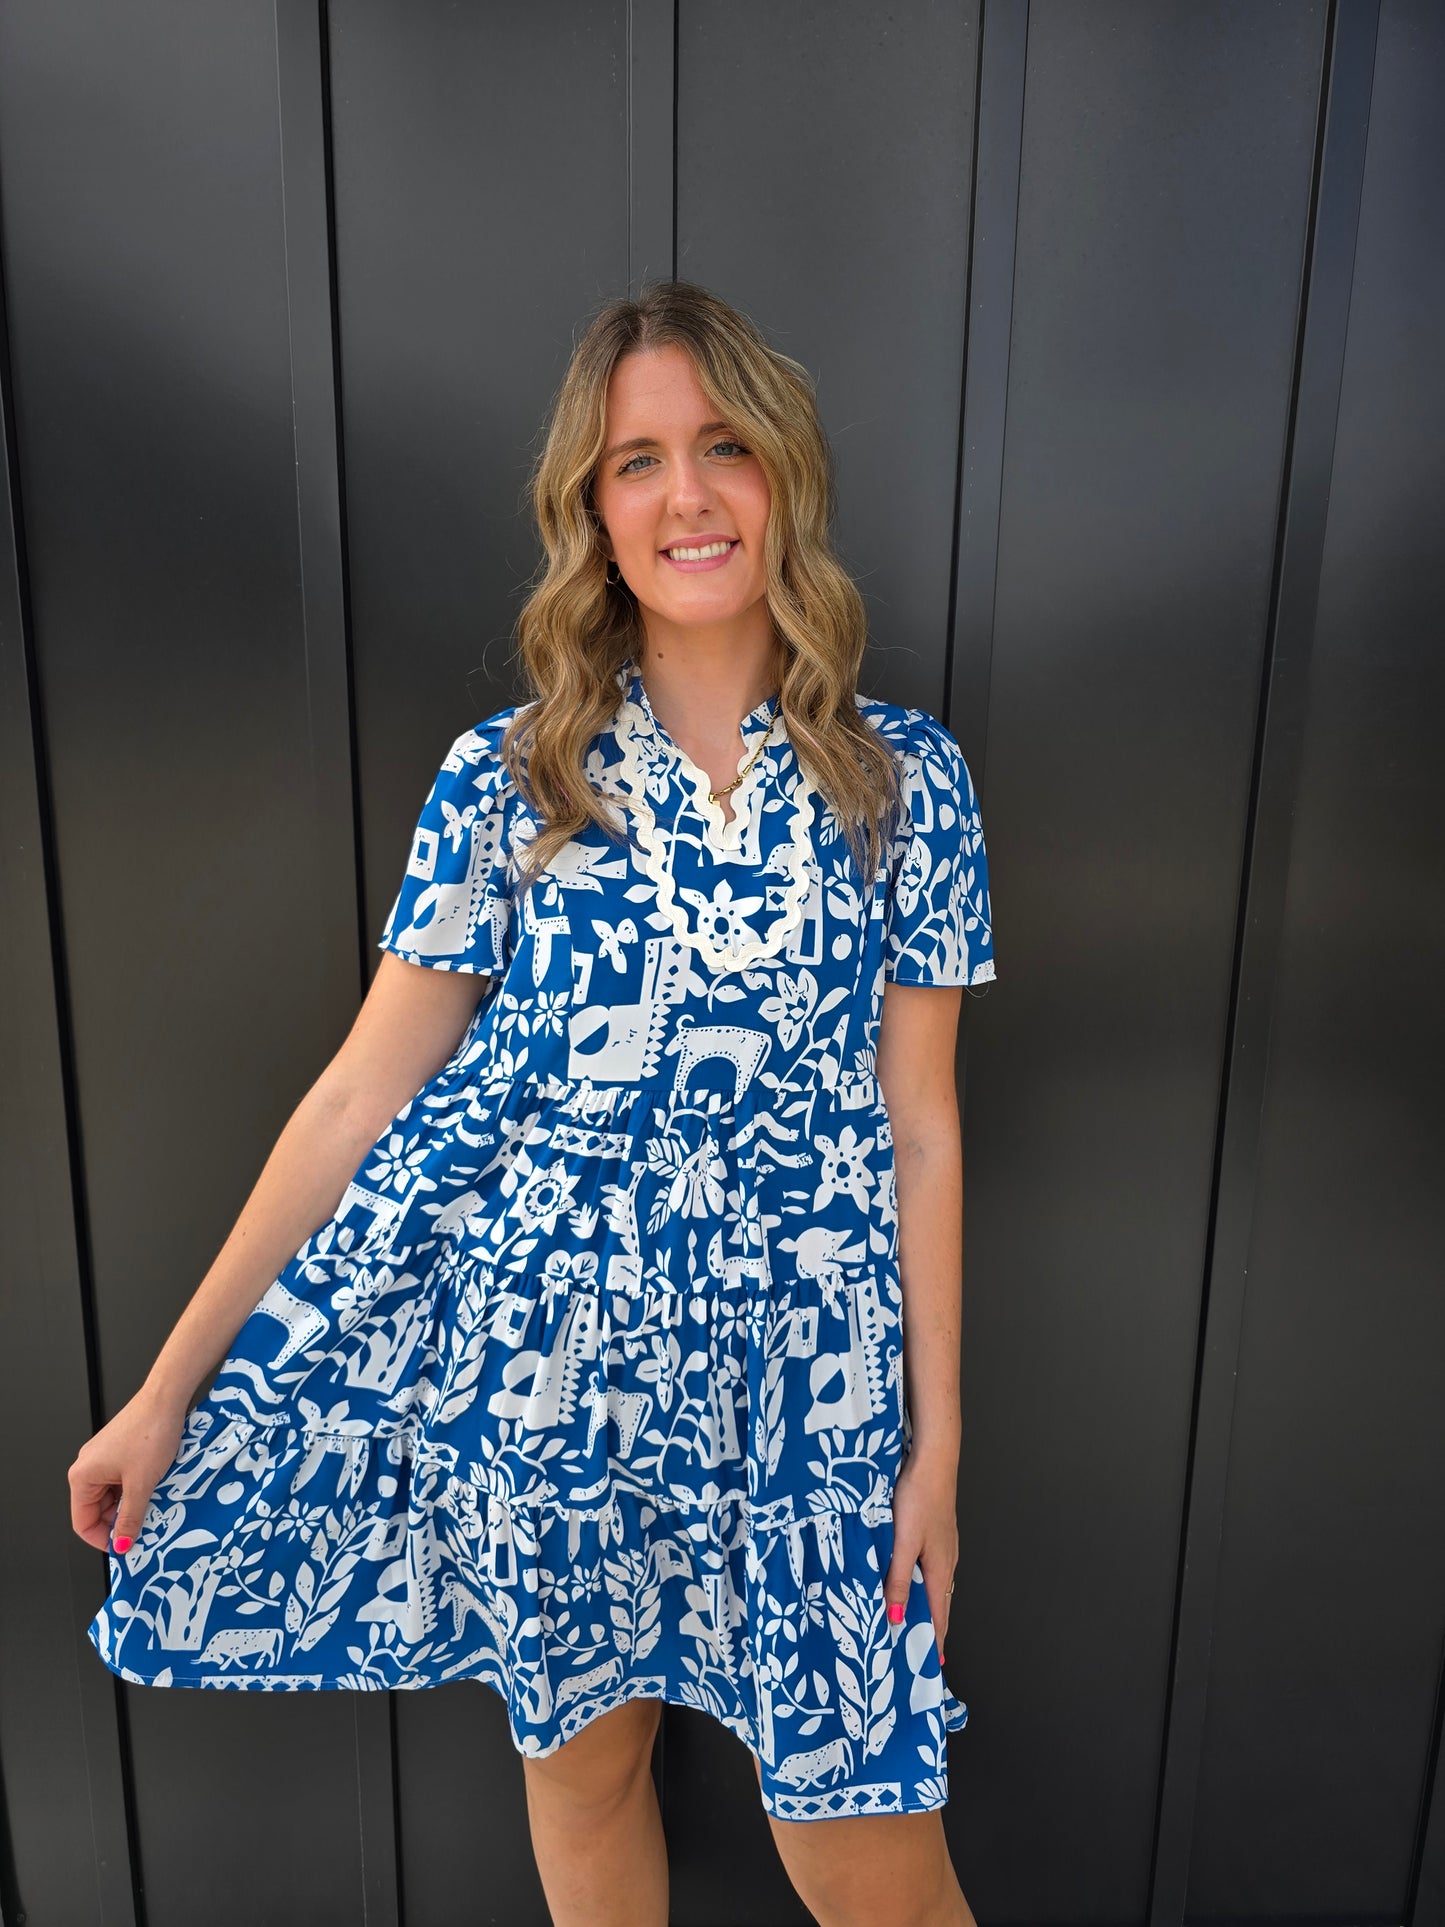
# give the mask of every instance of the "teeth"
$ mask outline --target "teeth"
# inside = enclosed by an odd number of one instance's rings
[[[665,551],[673,560],[696,560],[707,559],[727,553],[734,543],[724,540],[705,547],[693,548],[675,548]]]

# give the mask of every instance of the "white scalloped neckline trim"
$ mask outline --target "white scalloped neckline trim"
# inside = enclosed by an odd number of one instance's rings
[[[723,852],[736,851],[753,820],[769,764],[768,740],[782,719],[780,710],[769,720],[756,760],[731,795],[733,814],[730,821],[710,795],[712,779],[667,735],[653,714],[638,676],[639,703],[627,696],[636,670],[630,661],[617,674],[623,692],[614,731],[621,759],[621,781],[633,803],[637,840],[646,873],[656,887],[658,904],[679,940],[696,949],[715,974],[734,971],[776,955],[801,924],[812,877],[813,858],[810,832],[814,819],[814,792],[800,763],[796,768],[787,838],[772,851],[761,874],[769,874],[780,861],[786,878],[781,909],[765,933],[722,944],[690,925],[685,905],[678,903],[671,863],[671,844],[657,824],[640,763],[640,744],[651,743],[661,756],[675,764],[691,793],[690,806],[704,827],[704,842]],[[761,726],[762,703],[742,721]],[[738,760],[739,773],[754,749],[748,742]]]

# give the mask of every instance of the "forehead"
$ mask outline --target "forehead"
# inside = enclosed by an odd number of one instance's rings
[[[717,413],[702,387],[691,359],[681,347],[671,344],[662,348],[632,352],[620,360],[613,369],[607,390],[607,424],[609,433],[626,433],[635,428],[658,424],[681,428],[699,425],[704,417]]]

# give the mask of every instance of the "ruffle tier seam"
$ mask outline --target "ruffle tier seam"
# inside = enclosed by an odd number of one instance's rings
[[[709,1517],[730,1508],[742,1513],[750,1538],[760,1533],[793,1530],[831,1516],[857,1516],[871,1528],[892,1522],[891,1500],[878,1504],[866,1499],[857,1504],[813,1505],[799,1511],[790,1498],[760,1499],[735,1490],[692,1501],[613,1477],[607,1497],[594,1506],[570,1505],[562,1495],[513,1493],[466,1478],[455,1469],[450,1448],[438,1449],[408,1430],[351,1432],[332,1431],[295,1424],[285,1417],[265,1421],[222,1412],[217,1431],[194,1437],[194,1450],[177,1459],[178,1468],[215,1452],[226,1436],[283,1433],[298,1435],[306,1451],[320,1448],[351,1453],[400,1441],[403,1453],[423,1468],[438,1469],[464,1491],[510,1510],[527,1509],[561,1518],[596,1521],[607,1513],[620,1493],[662,1512]]]

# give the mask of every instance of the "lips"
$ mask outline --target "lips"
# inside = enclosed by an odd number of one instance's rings
[[[682,574],[697,574],[715,572],[727,567],[740,544],[739,538],[714,537],[702,542],[695,541],[677,545],[685,547],[711,547],[716,543],[725,542],[729,545],[717,553],[703,558],[687,560],[677,560],[665,550],[659,552],[660,559],[666,562],[674,572]]]

